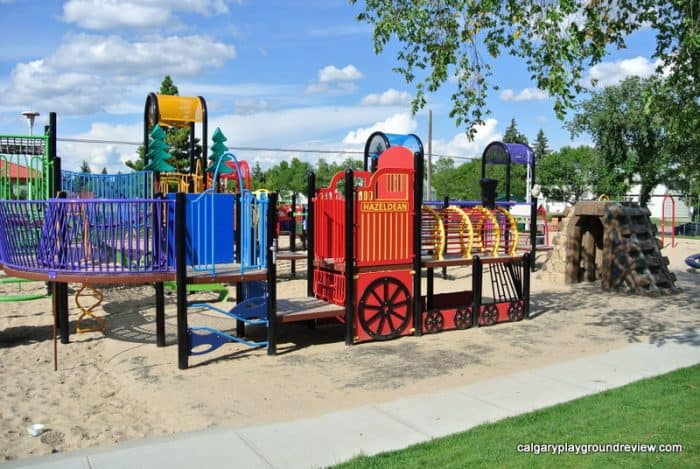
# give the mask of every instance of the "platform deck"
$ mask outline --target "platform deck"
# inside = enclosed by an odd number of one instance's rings
[[[280,321],[284,323],[326,318],[331,318],[345,315],[345,310],[344,306],[339,306],[317,298],[307,297],[302,297],[298,298],[277,299],[277,316]]]
[[[294,260],[306,260],[308,255],[306,251],[279,251],[277,254],[277,260],[289,261]]]
[[[192,284],[221,282],[222,283],[234,283],[252,281],[267,280],[267,269],[258,269],[241,272],[241,265],[237,263],[215,265],[214,273],[209,269],[196,270],[189,265],[187,272],[188,283]]]

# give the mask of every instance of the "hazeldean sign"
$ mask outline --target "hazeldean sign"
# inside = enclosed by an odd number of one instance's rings
[[[408,202],[404,201],[366,201],[361,203],[361,211],[366,212],[404,212],[408,211],[409,207]]]

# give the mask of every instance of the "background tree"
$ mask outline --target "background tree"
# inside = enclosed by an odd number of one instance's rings
[[[503,142],[508,143],[515,143],[528,144],[528,140],[526,136],[520,132],[517,128],[517,124],[514,117],[512,118],[510,123],[505,132],[503,138]]]
[[[548,145],[548,140],[544,133],[543,129],[539,129],[538,133],[537,133],[533,147],[533,151],[535,158],[536,165],[547,156],[550,152]]]
[[[189,163],[190,163],[189,152],[189,138],[190,131],[189,127],[176,128],[174,127],[164,127],[166,135],[165,141],[168,146],[168,150],[171,155],[167,162],[174,167],[177,172],[190,172]],[[125,165],[135,171],[142,171],[148,162],[142,145],[137,150],[137,159],[125,162]],[[180,95],[177,87],[174,83],[170,75],[166,75],[161,83],[159,94],[174,96]],[[195,141],[195,157],[198,158],[202,155],[202,148],[198,138]],[[203,172],[206,168],[201,168]]]
[[[80,167],[80,172],[83,173],[91,173],[91,169],[89,163],[85,160],[83,160]]]
[[[173,81],[170,75],[166,75],[162,81],[159,91],[159,94],[168,95],[172,96],[179,95],[179,90]]]
[[[307,187],[307,175],[311,168],[310,164],[294,157],[289,164],[287,161],[281,161],[278,165],[271,168],[265,173],[266,189],[278,192],[297,192],[306,193]]]
[[[700,129],[700,101],[696,100],[686,101],[684,95],[667,82],[654,82],[655,88],[653,94],[647,97],[649,104],[648,108],[659,114],[666,131],[666,138],[667,152],[673,162],[665,169],[666,178],[663,183],[669,188],[688,195],[690,199],[688,205],[694,204],[696,217],[700,212],[700,165],[697,158],[700,153],[700,133],[695,129]]]
[[[493,63],[504,54],[522,58],[530,75],[538,88],[545,91],[553,98],[555,111],[560,118],[574,105],[575,95],[583,89],[583,73],[604,58],[610,50],[624,48],[627,35],[644,27],[656,32],[656,49],[654,55],[663,64],[656,72],[661,76],[663,67],[669,74],[669,83],[683,95],[686,101],[695,100],[700,96],[700,18],[697,0],[676,0],[672,1],[642,0],[617,2],[554,0],[545,2],[529,0],[518,2],[510,0],[477,1],[447,0],[436,2],[421,0],[364,0],[364,7],[357,19],[372,25],[375,52],[381,53],[391,41],[398,65],[393,69],[402,75],[408,83],[416,82],[416,93],[412,105],[414,113],[425,105],[427,94],[437,91],[444,83],[455,79],[457,87],[450,98],[453,105],[450,116],[455,118],[458,126],[464,125],[470,139],[474,135],[476,125],[483,123],[490,110],[487,105],[488,92],[499,88],[493,77]]]
[[[653,91],[654,80],[631,77],[618,84],[593,93],[591,98],[581,104],[580,111],[568,126],[574,135],[584,132],[591,135],[600,154],[602,169],[598,186],[599,190],[610,195],[620,196],[629,190],[631,183],[640,183],[640,204],[646,206],[649,201],[652,190],[667,179],[668,169],[675,163],[673,155],[669,151],[668,130],[662,114],[646,99]]]
[[[598,152],[590,146],[583,146],[575,147],[565,146],[558,151],[550,153],[537,161],[537,179],[542,189],[542,193],[549,199],[574,204],[587,192],[599,193],[597,182],[601,177],[600,172],[601,164]]]
[[[251,169],[251,189],[254,190],[261,189],[265,188],[265,173],[262,169],[260,165],[259,161],[256,161],[254,165]]]
[[[107,167],[103,167],[102,171],[101,172],[102,175],[107,175],[108,173],[107,169],[105,168]]]
[[[440,157],[433,165],[432,184],[436,191],[436,195],[437,199],[443,199],[447,196],[450,196],[454,197],[457,192],[458,185],[455,177],[456,171],[453,159],[450,158]]]

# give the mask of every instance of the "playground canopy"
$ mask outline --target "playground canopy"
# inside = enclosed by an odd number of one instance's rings
[[[423,146],[419,137],[414,134],[396,134],[386,133],[379,131],[375,131],[368,139],[365,145],[363,166],[364,170],[376,171],[377,167],[377,158],[387,149],[393,146],[399,146],[407,148],[413,152],[423,153]]]
[[[534,163],[534,155],[533,151],[528,145],[516,143],[491,142],[484,151],[483,156],[483,160],[485,164],[506,164],[509,162],[512,164],[526,164],[530,165]]]

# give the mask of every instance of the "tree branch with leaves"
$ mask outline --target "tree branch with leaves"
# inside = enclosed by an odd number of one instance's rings
[[[700,94],[700,14],[697,0],[616,0],[608,2],[600,0],[579,1],[565,0],[529,1],[509,0],[365,0],[363,11],[356,16],[358,20],[372,25],[375,53],[382,53],[394,40],[398,45],[396,70],[409,83],[416,83],[416,94],[411,107],[414,113],[425,106],[428,94],[435,92],[450,79],[455,78],[457,89],[451,95],[452,109],[449,116],[456,120],[457,126],[465,126],[468,137],[473,138],[477,128],[491,112],[487,103],[488,92],[499,89],[498,78],[493,76],[493,64],[504,54],[524,59],[528,73],[538,88],[548,93],[554,100],[553,108],[560,119],[575,105],[575,96],[583,90],[582,78],[589,67],[602,61],[608,49],[625,47],[626,36],[644,26],[655,30],[657,42],[654,57],[659,59],[669,74],[669,81],[689,99],[697,99]],[[348,0],[354,5],[358,0]]]

